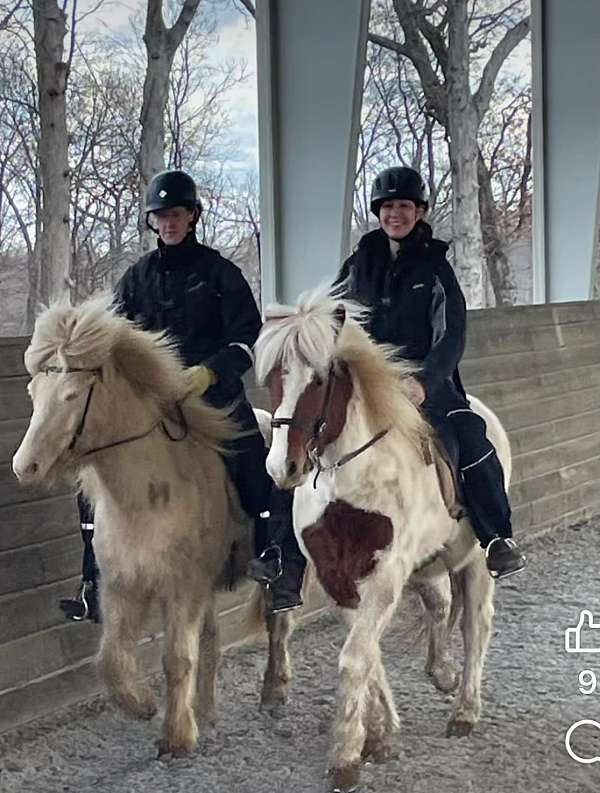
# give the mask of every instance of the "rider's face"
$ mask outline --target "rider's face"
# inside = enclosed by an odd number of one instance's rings
[[[151,220],[152,225],[157,229],[160,237],[166,245],[177,245],[182,242],[190,230],[190,226],[194,218],[195,212],[185,207],[180,206],[166,209],[157,210],[152,213]]]
[[[386,200],[382,205],[380,209],[379,216],[380,225],[386,234],[391,238],[399,240],[404,238],[412,231],[416,224],[424,215],[424,208],[421,206],[416,206],[413,201],[405,199]]]

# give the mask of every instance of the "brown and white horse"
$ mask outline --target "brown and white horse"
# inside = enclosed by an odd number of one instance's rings
[[[404,586],[412,575],[431,618],[430,648],[427,668],[439,689],[450,690],[457,686],[457,675],[447,649],[451,597],[448,571],[452,571],[462,592],[463,610],[464,665],[448,728],[450,733],[468,734],[481,715],[480,689],[484,657],[490,636],[493,613],[493,584],[467,518],[453,520],[441,495],[438,478],[427,452],[431,431],[418,409],[410,402],[407,378],[414,370],[410,364],[392,361],[391,350],[374,343],[357,320],[358,307],[341,302],[321,290],[305,295],[294,308],[276,307],[276,318],[264,325],[256,347],[257,376],[269,386],[273,407],[273,439],[266,466],[279,487],[295,489],[294,522],[299,544],[314,566],[321,584],[339,610],[349,631],[339,658],[339,700],[329,763],[329,791],[352,791],[358,784],[361,760],[370,755],[379,760],[389,758],[398,718],[381,657],[380,640],[399,603]],[[497,418],[475,399],[471,405],[487,420],[489,438],[495,443],[508,481],[510,473],[510,451],[507,438]]]

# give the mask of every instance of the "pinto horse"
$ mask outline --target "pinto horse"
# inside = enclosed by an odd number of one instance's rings
[[[329,761],[328,791],[353,791],[359,782],[361,760],[369,756],[381,761],[391,755],[393,734],[400,724],[381,658],[380,641],[401,599],[403,588],[412,576],[431,620],[428,671],[439,689],[454,690],[459,680],[447,649],[451,599],[449,570],[458,584],[463,606],[464,665],[448,728],[449,734],[467,735],[479,719],[481,707],[480,691],[483,663],[490,636],[493,613],[493,583],[467,517],[451,518],[429,451],[433,431],[410,399],[408,379],[415,366],[393,360],[394,350],[374,343],[359,322],[358,308],[321,291],[307,293],[294,308],[276,307],[276,317],[264,325],[256,346],[257,376],[269,386],[273,410],[273,438],[266,466],[279,488],[295,488],[294,523],[299,544],[314,566],[321,585],[340,612],[348,632],[339,659],[338,706]],[[508,481],[510,473],[510,448],[499,420],[476,399],[471,405],[486,419],[489,436],[495,444]]]
[[[91,299],[77,307],[55,304],[37,319],[31,343],[25,354],[33,412],[27,433],[13,459],[13,472],[23,484],[50,485],[60,477],[77,478],[84,494],[95,507],[95,549],[101,570],[102,636],[98,664],[103,680],[121,708],[141,718],[151,718],[157,709],[150,687],[140,680],[135,651],[151,603],[158,603],[162,610],[165,639],[163,661],[166,680],[166,708],[158,754],[182,755],[194,749],[198,736],[197,716],[208,723],[215,719],[215,685],[218,655],[218,636],[215,609],[215,590],[239,579],[253,553],[253,522],[244,514],[220,453],[239,431],[224,410],[215,410],[198,398],[185,399],[189,386],[185,370],[169,338],[162,334],[146,332],[108,309],[107,300]],[[264,696],[289,675],[287,668],[279,669],[277,655],[269,667]],[[273,644],[286,634],[287,614],[268,620]],[[256,586],[254,606],[261,594]]]

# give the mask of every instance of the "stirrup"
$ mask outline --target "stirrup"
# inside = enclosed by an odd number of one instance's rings
[[[90,611],[90,605],[87,598],[88,590],[93,587],[93,583],[89,581],[83,580],[80,585],[73,598],[65,598],[61,599],[60,604],[61,609],[70,620],[75,621],[82,621],[88,618]],[[77,608],[80,604],[81,608]]]
[[[272,544],[266,548],[258,557],[249,561],[246,570],[248,576],[267,588],[280,578],[283,572],[282,557],[282,552],[280,546],[276,544]]]
[[[511,538],[495,537],[490,541],[485,549],[486,566],[491,577],[495,580],[503,579],[522,571],[525,567],[527,560],[525,555],[519,550],[516,542]],[[500,542],[512,549],[517,549],[519,556],[519,560],[515,560],[515,565],[513,569],[508,569],[504,572],[490,568],[488,560],[489,560],[491,548],[496,542]]]

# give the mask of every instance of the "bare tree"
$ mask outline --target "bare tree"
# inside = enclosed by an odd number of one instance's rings
[[[43,195],[41,253],[41,296],[47,301],[63,296],[68,288],[69,258],[69,201],[70,177],[66,115],[66,92],[73,51],[76,1],[73,0],[73,11],[71,27],[71,46],[66,60],[64,56],[64,41],[67,30],[67,17],[55,0],[37,0],[33,4],[34,39],[39,91],[40,138],[39,149]]]
[[[498,73],[506,59],[529,32],[529,17],[518,19],[520,3],[512,2],[493,11],[477,14],[477,4],[470,4],[465,0],[392,0],[392,7],[403,37],[381,34],[380,20],[393,29],[386,2],[375,18],[376,29],[369,34],[370,41],[410,60],[419,76],[429,113],[445,129],[452,169],[453,227],[456,266],[471,306],[483,305],[486,301],[484,271],[484,243],[480,205],[482,200],[491,195],[488,184],[481,197],[479,179],[486,176],[481,168],[477,137],[479,127],[490,106]],[[503,287],[507,274],[492,279],[497,302],[504,302]],[[476,91],[471,88],[474,62],[480,74]],[[493,207],[486,207],[487,229],[493,218]],[[490,52],[484,65],[478,62],[482,52]],[[492,258],[489,265],[500,260]]]
[[[168,100],[169,82],[174,56],[183,39],[201,0],[185,0],[178,16],[172,27],[168,28],[163,19],[163,0],[148,0],[144,41],[147,52],[147,67],[143,92],[143,101],[140,118],[142,128],[139,159],[140,187],[140,195],[143,196],[152,177],[164,168],[165,132],[164,118]],[[144,212],[141,205],[139,227],[142,248],[149,248],[152,240],[145,228]]]

